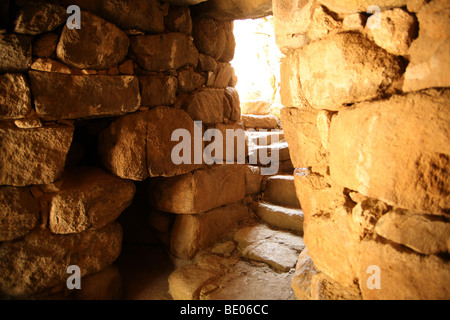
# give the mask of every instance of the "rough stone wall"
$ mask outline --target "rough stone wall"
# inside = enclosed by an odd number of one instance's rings
[[[68,265],[78,265],[81,270],[83,287],[73,295],[79,299],[111,298],[118,294],[120,275],[112,264],[121,253],[122,229],[116,219],[131,203],[136,191],[135,181],[143,181],[151,177],[148,193],[154,206],[154,213],[148,207],[150,224],[167,237],[172,226],[176,231],[167,240],[175,257],[188,259],[200,248],[208,244],[248,215],[248,208],[242,203],[246,193],[246,172],[243,166],[207,166],[203,163],[174,165],[171,159],[171,150],[178,142],[170,141],[174,129],[186,129],[194,136],[194,121],[202,121],[201,135],[207,128],[230,129],[241,128],[239,97],[234,87],[236,80],[230,62],[234,55],[233,22],[218,22],[211,18],[192,17],[189,9],[154,0],[138,1],[72,1],[2,1],[0,36],[0,294],[6,298],[42,297],[58,293],[69,294],[66,285]],[[66,25],[68,4],[81,7],[81,29],[69,29]]]
[[[450,17],[450,2],[443,0],[421,1],[377,1],[273,0],[277,44],[286,55],[281,68],[283,109],[281,119],[294,167],[297,194],[305,214],[304,237],[310,258],[303,256],[299,261],[297,275],[291,283],[299,298],[312,298],[308,293],[311,285],[318,285],[323,298],[404,299],[450,299],[450,269],[449,256],[450,222],[450,177],[448,173],[450,152],[450,65],[449,61]],[[372,3],[381,8],[379,28],[372,28],[376,20],[365,12]],[[328,279],[321,280],[307,272],[311,263]],[[379,274],[380,288],[373,288],[374,280]],[[371,266],[379,266],[379,273],[375,274]]]

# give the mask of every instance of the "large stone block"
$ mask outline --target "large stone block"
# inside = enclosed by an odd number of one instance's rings
[[[34,35],[51,31],[55,29],[67,21],[66,9],[58,5],[37,1],[17,1],[21,6],[19,13],[15,21],[15,27],[14,31],[17,33]]]
[[[332,278],[345,286],[352,286],[354,281],[359,275],[359,256],[360,252],[359,237],[352,233],[348,222],[348,218],[351,214],[351,210],[347,205],[347,201],[342,189],[331,185],[329,176],[325,176],[306,170],[295,175],[295,181],[296,191],[304,213],[304,221],[303,226],[305,243],[308,249],[308,253],[312,258],[317,269],[325,273]]]
[[[450,90],[433,90],[394,96],[387,100],[361,103],[350,110],[341,112],[332,120],[330,135],[330,167],[332,179],[339,184],[368,196],[382,200],[388,204],[419,212],[438,214],[448,213],[450,206],[450,180],[447,172],[449,164],[450,146],[450,110],[448,106]]]
[[[193,20],[193,32],[194,42],[200,52],[208,55],[214,58],[215,60],[227,62],[232,60],[234,56],[235,40],[233,33],[233,22],[221,22],[208,18],[198,18]]]
[[[144,1],[138,0],[57,0],[60,4],[66,7],[73,5],[77,5],[83,10],[92,12],[109,21],[123,29],[137,29],[149,33],[162,33],[164,30],[164,17],[160,5],[157,0],[148,0]]]
[[[231,230],[238,226],[239,222],[249,218],[249,212],[247,206],[241,203],[235,203],[195,215],[178,215],[175,221],[171,234],[170,251],[177,257],[183,259],[190,259],[200,250],[205,249],[215,244],[220,238]]]
[[[443,219],[433,219],[430,215],[417,214],[398,209],[389,212],[381,217],[374,228],[378,235],[393,242],[404,245],[419,253],[428,255],[433,254],[446,253],[450,252],[450,224]]]
[[[450,87],[450,81],[450,43],[450,21],[449,23],[450,7],[448,1],[442,0],[435,0],[423,6],[417,15],[419,22],[419,37],[414,41],[409,49],[410,63],[406,70],[403,91],[414,91],[426,88],[439,87]]]
[[[81,277],[97,272],[110,265],[116,260],[120,253],[122,240],[122,229],[118,223],[114,222],[101,229],[68,235],[54,235],[48,230],[38,230],[29,234],[19,241],[5,242],[0,245],[0,292],[3,297],[23,298],[48,288],[65,284],[68,277],[67,268],[71,265],[76,265],[80,267]]]
[[[164,18],[163,13],[157,0],[148,0],[144,1],[138,0],[110,0],[108,1],[100,1],[103,3],[97,13],[100,15],[123,29],[136,29],[144,31],[148,33],[162,33],[164,30]]]
[[[370,31],[373,36],[375,43],[389,52],[396,55],[408,55],[408,50],[413,40],[417,36],[418,26],[415,17],[406,11],[396,7],[396,9],[385,11],[380,14],[380,28],[372,28]]]
[[[177,90],[178,86],[178,82],[176,77],[159,74],[155,75],[141,76],[139,78],[140,86],[141,90],[142,106],[150,107],[163,106],[168,106],[174,104],[176,97]]]
[[[244,166],[238,165],[220,165],[179,176],[163,179],[160,178],[153,182],[149,189],[149,194],[153,204],[158,210],[180,214],[192,214],[201,213],[221,206],[239,201],[243,199],[245,195],[245,177]]]
[[[156,35],[136,36],[131,38],[130,56],[143,68],[147,71],[166,71],[179,68],[186,65],[191,65],[196,67],[198,63],[199,54],[194,44],[187,35],[180,33],[168,33],[161,35]]]
[[[371,241],[362,241],[361,248],[360,279],[359,283],[364,300],[448,300],[450,297],[450,290],[448,284],[450,280],[450,265],[448,261],[433,255],[427,256],[416,254],[411,251],[400,246],[371,240]],[[368,272],[368,266],[379,266],[380,285],[380,289],[370,289],[369,284],[373,285],[373,272]]]
[[[32,53],[31,44],[31,38],[27,36],[22,35],[10,34],[0,34],[0,72],[24,72],[30,67],[32,58],[31,53]]]
[[[284,134],[290,148],[290,156],[294,167],[298,168],[316,166],[328,165],[328,155],[321,142],[320,133],[317,126],[317,118],[320,112],[313,109],[298,109],[294,108],[290,109],[285,108],[281,110],[281,121],[283,126]]]
[[[202,165],[194,163],[194,121],[182,110],[166,107],[158,107],[147,111],[124,116],[118,119],[102,132],[100,136],[99,150],[103,163],[108,170],[122,178],[141,181],[151,176],[173,176],[183,174],[198,168]],[[190,134],[191,140],[186,142],[192,151],[190,163],[174,164],[172,157],[172,149],[181,142],[171,141],[173,132],[178,129],[186,130]]]
[[[65,164],[66,156],[71,144],[74,128],[71,126],[51,126],[33,129],[22,129],[6,126],[0,127],[0,155],[0,185],[26,186],[26,185],[51,183],[58,179],[62,173]]]
[[[84,167],[80,167],[66,171],[63,175],[63,183],[58,192],[53,195],[50,203],[49,226],[50,230],[56,234],[61,234],[78,233],[90,229],[98,229],[103,227],[117,218],[125,208],[129,206],[135,193],[135,187],[133,182],[121,179],[101,169]]]
[[[21,74],[15,74],[7,73],[9,74],[0,75],[0,118],[5,119],[19,119],[25,117],[31,110],[31,98],[30,89],[25,77]]]
[[[124,60],[128,52],[130,42],[125,33],[112,24],[87,11],[82,11],[82,29],[69,29],[65,26],[61,35],[56,52],[59,59],[69,66],[78,68],[103,69],[107,69],[116,65]]]
[[[80,75],[71,75],[48,72],[30,71],[31,86],[35,104],[36,112],[40,117],[46,120],[73,119],[79,118],[100,117],[119,115],[136,111],[140,106],[139,82],[137,77],[129,76],[89,75],[84,76]]]
[[[400,59],[379,47],[362,35],[358,33],[345,32],[334,35],[312,43],[302,48],[299,57],[299,71],[301,84],[304,95],[313,108],[336,110],[347,104],[378,98],[383,92],[391,87],[395,82],[401,78],[403,71],[403,67]]]
[[[309,42],[307,35],[309,26],[310,26],[312,14],[317,1],[313,0],[273,0],[274,28],[276,36],[276,43],[283,52],[287,52],[293,49],[301,48]]]
[[[380,0],[375,3],[370,0],[318,0],[330,9],[336,12],[341,13],[347,13],[366,12],[370,6],[374,5],[378,6],[382,10],[406,6],[408,0]]]
[[[14,240],[15,239],[25,235],[37,226],[39,219],[39,208],[37,200],[34,199],[31,194],[29,188],[5,187],[0,187],[0,241]]]
[[[299,51],[295,51],[293,54],[285,56],[282,60],[280,67],[280,78],[281,82],[280,87],[281,101],[284,107],[289,108],[310,108],[309,102],[306,99],[303,94],[299,71]]]
[[[222,123],[224,120],[224,110],[225,90],[221,89],[216,89],[204,88],[206,89],[201,89],[190,96],[185,102],[182,108],[188,113],[190,117],[196,121],[201,121],[205,124],[211,124]]]

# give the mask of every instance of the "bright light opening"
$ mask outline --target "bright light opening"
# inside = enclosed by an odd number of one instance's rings
[[[234,21],[234,33],[236,40],[236,48],[234,60],[231,62],[238,78],[238,82],[236,88],[240,94],[242,114],[273,114],[279,118],[279,110],[281,106],[280,97],[280,64],[282,55],[275,42],[275,37],[273,25],[273,18],[270,16],[261,19],[249,20],[238,20]]]

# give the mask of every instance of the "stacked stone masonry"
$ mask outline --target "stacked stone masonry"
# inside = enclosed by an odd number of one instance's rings
[[[249,217],[249,209],[244,199],[250,183],[246,178],[246,164],[208,166],[204,162],[176,165],[171,161],[171,151],[178,142],[170,140],[175,129],[185,129],[194,136],[194,121],[202,121],[201,134],[209,128],[244,128],[241,123],[239,95],[235,89],[236,79],[230,62],[233,58],[235,46],[232,21],[219,21],[210,16],[195,15],[188,6],[199,1],[81,1],[25,1],[17,0],[1,5],[0,43],[0,297],[5,298],[46,298],[103,299],[120,298],[121,277],[113,263],[120,254],[123,240],[123,230],[117,219],[133,201],[138,181],[147,181],[148,195],[154,208],[148,208],[150,225],[155,226],[162,238],[171,233],[170,252],[178,258],[189,259],[199,250],[212,245],[224,233]],[[67,268],[72,264],[80,267],[83,285],[82,290],[71,291],[66,288]],[[66,22],[70,15],[65,10],[70,4],[81,7],[81,29],[69,29]],[[267,2],[260,9],[260,16],[272,10]],[[240,12],[236,7],[229,12]]]
[[[175,262],[183,265],[168,278],[173,299],[219,299],[227,297],[227,290],[215,290],[223,284],[243,287],[242,274],[251,278],[245,297],[268,292],[257,280],[266,277],[276,283],[289,282],[297,299],[450,299],[450,264],[449,259],[450,213],[450,118],[449,3],[445,0],[382,0],[378,1],[290,0],[227,1],[217,0],[69,0],[49,1],[7,0],[0,5],[0,298],[116,299],[121,297],[121,276],[114,262],[120,256],[125,234],[118,218],[135,202],[137,193],[144,193],[150,204],[144,213]],[[264,17],[273,13],[277,43],[284,56],[281,66],[281,122],[274,116],[241,115],[234,71],[230,63],[234,55],[233,19]],[[200,135],[208,129],[284,129],[280,144],[246,145],[245,156],[260,148],[280,153],[279,173],[267,179],[261,176],[262,165],[237,164],[236,150],[225,150],[224,160],[232,159],[232,165],[209,165],[202,161],[175,165],[170,155],[177,142],[171,139],[174,130],[183,129],[195,137],[197,121],[201,121]],[[66,285],[69,265],[80,266],[83,290],[70,291]],[[67,28],[67,6],[78,5],[81,9],[81,29]],[[381,287],[375,290],[368,285],[370,266],[379,266]],[[373,28],[374,17],[366,10],[374,1],[380,9],[379,28]],[[247,260],[266,263],[257,270],[231,254],[238,251]],[[253,224],[256,216],[267,224],[293,231],[278,233],[265,225]],[[279,297],[290,300],[293,294],[282,292]],[[231,230],[237,231],[227,240],[222,237]],[[200,151],[209,144],[203,140]]]
[[[296,191],[304,212],[304,239],[307,249],[300,256],[291,286],[299,299],[449,299],[450,269],[448,242],[450,238],[450,180],[448,175],[450,151],[450,97],[449,92],[450,70],[448,41],[450,36],[449,3],[443,0],[419,1],[379,1],[273,0],[273,8],[278,46],[286,54],[281,66],[282,86],[282,102],[281,121],[294,165]],[[373,265],[379,267],[380,288],[371,287]],[[381,11],[376,17],[365,12],[371,4],[376,4]],[[378,29],[372,24],[377,17]]]

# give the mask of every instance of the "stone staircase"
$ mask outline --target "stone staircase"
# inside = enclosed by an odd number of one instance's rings
[[[262,176],[261,192],[252,196],[248,200],[250,210],[254,213],[253,218],[223,237],[213,248],[199,252],[191,262],[176,269],[169,278],[169,288],[171,296],[175,299],[198,300],[296,300],[291,287],[291,282],[299,255],[305,247],[302,236],[303,232],[303,213],[296,196],[293,175],[293,168],[290,160],[288,147],[278,123],[270,117],[258,116],[252,116],[251,123],[243,118],[247,136],[249,155],[262,150],[270,154],[276,150],[279,154],[279,168],[272,176]],[[251,164],[260,168],[269,166],[258,161],[258,164]],[[261,132],[257,129],[276,130],[274,131]]]

